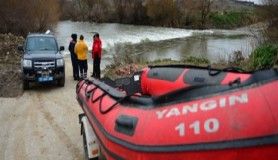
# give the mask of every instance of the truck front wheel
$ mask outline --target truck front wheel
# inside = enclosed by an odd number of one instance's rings
[[[28,90],[29,88],[29,81],[27,80],[23,80],[23,88],[24,90]]]
[[[65,77],[62,78],[57,80],[58,86],[63,87],[64,87],[65,83]]]

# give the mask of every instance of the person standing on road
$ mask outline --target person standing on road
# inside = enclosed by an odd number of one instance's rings
[[[82,35],[81,34],[80,39],[76,44],[74,49],[77,56],[79,69],[80,71],[80,76],[82,77],[79,77],[83,79],[87,78],[87,69],[88,71],[87,59],[88,47],[86,43],[84,41],[84,36]]]
[[[72,39],[69,45],[68,49],[70,52],[72,64],[73,72],[73,76],[74,80],[78,80],[79,78],[79,74],[78,61],[77,56],[74,50],[75,46],[77,42],[77,34],[72,34],[71,37]]]
[[[101,58],[102,50],[102,43],[98,33],[96,33],[93,38],[92,54],[93,62],[93,73],[92,77],[100,79],[101,72],[100,69]]]

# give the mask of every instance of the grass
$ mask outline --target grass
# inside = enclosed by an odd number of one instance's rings
[[[272,68],[273,66],[278,64],[278,45],[276,44],[262,44],[262,45],[255,49],[250,56],[249,61],[250,69],[255,70],[265,69]]]
[[[170,59],[163,59],[152,61],[145,62],[146,65],[162,65],[179,64],[196,65],[202,66],[206,66],[210,64],[210,61],[209,60],[205,58],[197,57],[189,56],[191,57],[188,57],[179,61],[174,60]]]
[[[224,13],[216,12],[215,12],[210,15],[210,19],[211,25],[216,27],[217,28],[232,28],[241,26],[250,24],[253,22],[254,18],[254,14],[252,14],[252,11],[230,11],[226,12],[222,12]]]
[[[105,70],[104,71],[104,76],[113,79],[128,76],[133,73],[139,71],[149,65],[155,66],[153,65],[161,65],[180,64],[194,65],[203,66],[208,66],[210,63],[208,59],[200,57],[193,57],[191,56],[184,59],[180,61],[177,61],[169,59],[164,59],[152,61],[140,61],[136,60],[131,57],[131,54],[118,54],[118,55],[114,57],[114,60],[111,65],[107,66]]]

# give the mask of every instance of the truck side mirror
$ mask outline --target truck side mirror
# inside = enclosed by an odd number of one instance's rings
[[[18,48],[18,51],[24,51],[23,46],[18,46],[17,50]]]
[[[64,51],[65,50],[64,46],[60,46],[60,51]]]

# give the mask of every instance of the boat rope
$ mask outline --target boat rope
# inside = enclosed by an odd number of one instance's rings
[[[208,72],[210,76],[215,76],[223,72],[235,71],[241,73],[247,72],[241,68],[237,67],[229,67],[219,70],[213,70],[210,65],[206,68],[208,68]]]
[[[99,87],[96,86],[93,88],[89,90],[87,90],[87,87],[90,85],[87,85],[85,89],[85,95],[87,99],[89,99],[91,95],[91,93],[95,93],[93,92]]]
[[[107,93],[102,93],[101,95],[94,99],[92,95],[91,102],[93,103],[97,102],[99,99],[103,98],[106,94]]]
[[[109,109],[103,110],[102,107],[103,96],[104,97],[103,95],[100,99],[99,104],[99,111],[101,114],[105,114],[109,112],[118,104],[128,97],[130,96],[128,96],[124,97],[118,100],[113,104],[109,107],[107,108]]]
[[[87,99],[87,90],[89,85],[86,85],[85,90],[85,96]]]
[[[94,94],[96,90],[98,87],[96,86],[93,88],[87,91],[87,87],[90,85],[86,86],[85,90],[85,94],[87,98],[90,97],[91,94],[91,102],[93,103],[97,103],[95,102],[99,101],[99,111],[101,114],[105,114],[112,110],[114,107],[128,97],[130,96],[126,96],[122,98],[121,98],[118,100],[113,104],[109,107],[107,108],[109,109],[103,110],[102,107],[103,106],[102,103],[103,99],[107,94],[108,96],[108,94],[104,92],[100,95],[98,97],[94,98]]]
[[[78,94],[83,86],[86,82],[85,79],[84,81],[79,81],[76,86],[76,93]],[[83,82],[81,85],[79,84],[82,82]]]

